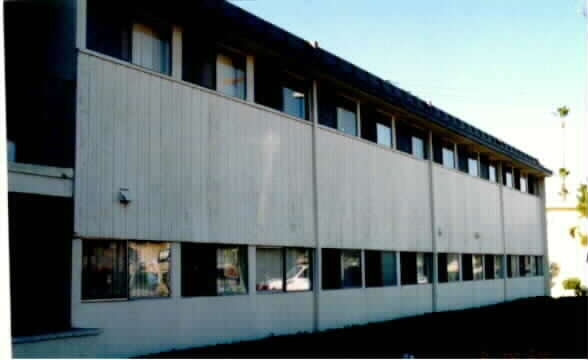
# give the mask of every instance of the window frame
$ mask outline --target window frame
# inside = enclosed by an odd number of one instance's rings
[[[391,287],[395,287],[399,286],[398,261],[398,252],[391,250],[364,250],[365,266],[365,288],[374,288]],[[394,260],[394,266],[393,270],[394,278],[394,284],[384,284],[384,267],[383,257],[385,254],[393,256]],[[376,285],[374,284],[375,280],[371,280],[370,274],[372,267],[370,264],[372,255],[378,255],[378,266],[379,264],[378,270],[379,274],[377,275],[379,280],[380,284]]]
[[[181,242],[180,245],[182,249],[181,254],[182,261],[180,271],[182,272],[181,281],[180,297],[185,298],[220,297],[229,296],[245,296],[250,293],[249,284],[249,262],[248,245],[216,243],[184,242]],[[208,280],[214,282],[214,294],[186,294],[185,282],[187,277],[184,272],[187,265],[185,257],[187,253],[186,248],[192,246],[194,251],[203,252],[206,247],[212,253],[207,255],[212,257],[210,261],[214,260],[214,268],[207,270],[215,274],[214,279]],[[243,292],[219,292],[219,277],[218,273],[219,269],[218,256],[219,249],[230,249],[232,248],[237,248],[239,252],[239,262],[243,261],[243,264],[240,264],[240,270],[244,271],[243,278]]]
[[[173,242],[169,241],[136,240],[98,239],[81,239],[82,243],[82,264],[83,266],[84,247],[91,242],[116,243],[124,243],[125,254],[124,263],[124,268],[125,286],[124,293],[127,295],[123,297],[106,297],[84,298],[83,291],[85,284],[84,270],[82,266],[81,287],[80,300],[84,303],[118,301],[132,301],[154,299],[171,299],[173,295],[173,289],[172,285],[173,279],[173,255],[172,246]],[[131,279],[130,272],[130,268],[131,264],[129,246],[131,242],[140,243],[161,243],[168,244],[169,254],[167,260],[169,268],[167,272],[168,274],[167,285],[169,290],[169,294],[165,296],[131,296],[131,288],[130,283]]]
[[[250,75],[248,70],[247,61],[248,55],[241,50],[230,47],[223,44],[219,44],[216,49],[215,64],[215,91],[225,96],[238,99],[242,101],[247,101],[249,96],[248,91],[248,83]],[[235,58],[238,57],[242,58],[243,72],[244,76],[243,85],[243,97],[230,94],[223,91],[222,87],[223,79],[222,64],[220,60],[221,55],[230,58],[233,65],[235,62]],[[238,69],[232,65],[233,70]]]
[[[365,288],[363,263],[363,250],[359,249],[324,248],[321,249],[321,290],[326,291],[352,289],[358,289]],[[344,256],[344,252],[359,252],[359,260],[360,280],[361,284],[356,286],[345,286],[345,278],[343,258]],[[326,274],[332,275],[332,271],[337,271],[338,275],[338,286],[325,288],[326,278]],[[330,257],[336,254],[337,256],[337,263],[339,267],[338,271],[336,269],[332,269],[325,271],[326,261],[322,261],[327,257],[332,258]],[[330,252],[330,256],[325,256],[325,252]]]
[[[255,246],[255,253],[256,266],[255,273],[256,273],[255,280],[255,292],[258,294],[265,295],[287,293],[293,293],[312,292],[314,289],[313,276],[314,272],[313,268],[314,264],[313,248],[297,247],[285,247],[263,246]],[[281,265],[281,272],[282,290],[262,290],[258,289],[258,283],[257,270],[258,260],[257,250],[260,249],[273,249],[280,250]],[[287,277],[288,271],[288,250],[303,250],[308,252],[308,270],[309,288],[301,290],[288,290],[288,281]]]

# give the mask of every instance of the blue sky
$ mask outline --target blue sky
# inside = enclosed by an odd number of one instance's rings
[[[485,130],[540,159],[546,165],[554,169],[561,167],[561,138],[559,124],[552,114],[558,106],[566,105],[572,109],[568,121],[567,147],[567,166],[577,178],[588,176],[586,162],[588,128],[586,124],[586,19],[582,14],[584,0],[442,0],[417,0],[407,1],[385,0],[234,0],[235,4],[305,39],[318,41],[320,46],[424,99],[472,124]]]

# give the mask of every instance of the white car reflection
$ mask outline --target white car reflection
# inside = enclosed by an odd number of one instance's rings
[[[297,291],[310,290],[310,283],[309,268],[307,264],[297,265],[292,268],[287,272],[286,276],[287,290],[290,291]],[[262,291],[283,291],[282,279],[276,278],[272,278],[257,284],[256,289]]]

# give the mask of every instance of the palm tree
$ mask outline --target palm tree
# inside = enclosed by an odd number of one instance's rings
[[[570,172],[566,169],[565,164],[566,156],[565,146],[566,142],[565,129],[565,119],[568,115],[570,110],[567,106],[559,107],[554,115],[558,117],[561,121],[562,135],[562,166],[559,171],[559,174],[562,179],[562,183],[561,188],[559,194],[565,202],[568,192],[566,185],[566,179]]]

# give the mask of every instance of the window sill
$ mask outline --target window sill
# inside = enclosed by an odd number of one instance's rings
[[[62,339],[75,337],[96,336],[102,333],[102,329],[81,328],[77,328],[66,331],[44,334],[40,335],[28,336],[22,336],[12,337],[12,344],[21,344],[38,342]]]

